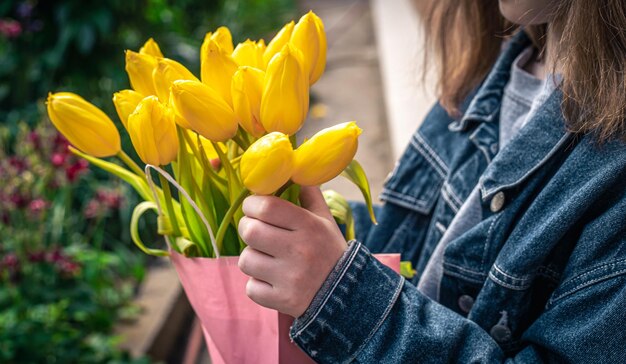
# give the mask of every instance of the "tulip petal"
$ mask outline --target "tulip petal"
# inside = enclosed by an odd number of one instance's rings
[[[243,184],[249,190],[256,194],[263,195],[271,194],[287,183],[291,175],[293,168],[293,151],[291,143],[288,136],[282,133],[277,132],[273,132],[262,137],[250,146],[242,156],[240,164],[240,171]]]
[[[208,139],[217,142],[224,142],[231,138],[237,133],[238,126],[234,113],[231,107],[215,90],[201,82],[184,80],[179,80],[174,82],[171,88],[171,103],[177,114],[189,124],[193,130]]]
[[[275,55],[278,54],[289,41],[291,37],[295,24],[293,20],[284,26],[275,36],[270,42],[267,46],[264,53],[263,58],[265,65],[269,65],[270,62]]]
[[[128,131],[132,142],[138,154],[144,163],[158,166],[168,164],[175,160],[178,152],[179,144],[173,112],[168,108],[159,102],[157,98],[153,96],[149,96],[141,101],[134,112],[129,116],[128,125]]]
[[[321,76],[325,68],[326,60],[327,43],[323,25],[321,19],[311,11],[303,16],[296,25],[291,36],[290,42],[302,52],[305,68],[309,76],[310,84],[314,84]]]
[[[170,87],[173,82],[177,80],[192,80],[199,81],[188,69],[178,62],[167,58],[163,58],[158,60],[157,66],[155,68],[152,75],[156,94],[162,103],[168,103],[170,91]]]
[[[201,68],[201,81],[218,92],[227,103],[232,107],[231,90],[231,83],[233,74],[237,71],[238,66],[230,54],[227,54],[213,39],[209,39],[206,45],[203,49]]]
[[[255,68],[243,66],[234,74],[232,82],[232,94],[234,110],[240,125],[250,134],[257,138],[265,134],[265,130],[260,122],[260,109],[265,73]]]
[[[260,46],[255,42],[248,39],[244,42],[237,45],[237,46],[233,52],[232,56],[239,66],[248,66],[260,69],[265,69],[265,64],[263,61],[264,46]]]
[[[265,77],[260,113],[262,126],[269,132],[278,131],[290,135],[295,134],[301,127],[305,121],[309,105],[309,89],[308,76],[304,71],[301,58],[301,53],[289,43],[284,46],[282,51],[274,57],[268,66]]]
[[[319,185],[329,181],[338,175],[349,165],[357,151],[358,141],[358,137],[362,130],[353,122],[348,122],[324,129],[319,132],[296,149],[294,158],[295,162],[294,172],[292,176],[293,181],[301,185]]]
[[[134,52],[130,50],[126,50],[126,66],[125,68],[130,80],[131,88],[145,96],[154,95],[156,94],[153,82],[152,75],[154,69],[157,65],[157,58],[151,55]]]
[[[144,54],[153,56],[159,58],[163,58],[163,55],[158,44],[155,42],[153,38],[149,38],[140,49],[139,52],[140,54]]]
[[[78,95],[67,92],[58,92],[60,93],[49,94],[47,101],[47,109],[50,119],[55,126],[69,141],[74,146],[85,153],[97,157],[107,157],[115,155],[120,152],[121,148],[120,135],[111,119],[101,110]]]
[[[126,129],[129,115],[133,112],[139,103],[143,99],[143,95],[133,90],[127,89],[115,93],[113,97],[113,102],[115,106],[118,115],[121,121]]]

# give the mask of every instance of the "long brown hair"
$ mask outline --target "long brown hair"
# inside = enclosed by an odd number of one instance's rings
[[[626,140],[626,0],[563,0],[556,10],[554,26],[558,26],[562,33],[556,56],[563,79],[560,87],[564,95],[562,109],[569,130],[581,134],[593,133],[600,142],[615,139]],[[452,115],[458,114],[460,104],[471,90],[475,88],[486,75],[498,56],[503,40],[518,30],[518,26],[510,23],[499,13],[498,0],[427,0],[420,0],[421,4],[418,8],[425,24],[427,41],[436,54],[439,76],[438,90],[441,105]],[[524,28],[541,51],[545,44],[545,26],[532,26]],[[557,65],[545,65],[554,70]]]

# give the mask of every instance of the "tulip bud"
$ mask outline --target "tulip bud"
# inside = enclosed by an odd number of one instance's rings
[[[231,85],[232,77],[238,67],[231,55],[226,53],[213,39],[209,39],[205,46],[203,44],[203,60],[201,64],[201,76],[202,82],[209,86],[218,92],[227,103],[232,107],[231,90]]]
[[[309,105],[309,88],[308,77],[305,73],[302,65],[301,54],[297,49],[290,44],[286,44],[282,51],[274,57],[268,66],[265,76],[260,115],[263,127],[268,131],[278,131],[290,135],[295,134],[301,127],[305,120]]]
[[[236,134],[238,127],[235,115],[232,109],[217,92],[210,87],[198,81],[179,80],[172,83],[170,99],[171,104],[179,117],[185,120],[193,130],[210,140],[217,142],[224,142],[231,138]]]
[[[291,43],[302,52],[306,71],[309,75],[310,85],[314,84],[321,76],[325,68],[326,60],[327,42],[323,24],[320,18],[311,11],[303,16],[296,25],[291,36]]]
[[[291,179],[294,182],[301,185],[319,185],[329,181],[341,173],[347,167],[354,157],[356,153],[358,144],[358,137],[362,131],[354,122],[346,122],[329,128],[323,129],[296,149],[294,155],[294,172]]]
[[[208,41],[211,40],[215,41],[220,47],[223,51],[229,55],[233,54],[233,46],[232,35],[227,27],[221,26],[214,32],[210,32],[206,33],[203,43],[201,47],[201,64],[205,53],[205,48],[208,44]]]
[[[126,66],[125,68],[130,80],[131,87],[136,91],[145,96],[154,95],[156,94],[153,83],[152,74],[157,65],[157,58],[151,55],[134,52],[130,50],[126,50]]]
[[[178,138],[172,110],[161,104],[155,96],[149,96],[141,101],[134,112],[129,116],[128,125],[128,131],[132,142],[138,155],[144,163],[158,166],[161,165],[167,165],[176,159],[179,146],[179,142]]]
[[[48,95],[47,106],[48,115],[53,124],[73,146],[85,153],[99,158],[113,156],[121,151],[120,135],[111,119],[101,110],[78,95],[67,92],[61,92]]]
[[[233,52],[232,56],[239,66],[249,66],[263,70],[265,69],[265,64],[263,61],[263,56],[265,48],[262,42],[257,43],[248,39],[244,42],[237,45],[237,46]]]
[[[293,168],[293,151],[291,143],[288,136],[282,133],[277,132],[273,132],[262,137],[251,145],[242,156],[240,163],[240,170],[242,181],[245,187],[256,194],[263,195],[271,194],[287,183],[291,175]]]
[[[294,21],[291,21],[284,26],[275,36],[269,43],[266,48],[263,57],[264,64],[268,66],[270,62],[274,55],[280,52],[290,39],[295,25]]]
[[[170,59],[163,58],[158,60],[157,66],[153,72],[153,81],[156,94],[161,102],[166,103],[169,101],[170,87],[173,82],[177,80],[193,80],[198,81],[198,79],[186,68],[180,63]]]
[[[139,93],[133,90],[127,89],[114,93],[113,100],[117,113],[119,117],[125,128],[128,128],[127,124],[129,115],[133,112],[139,103],[144,97]]]
[[[163,58],[163,55],[158,44],[152,39],[154,38],[149,38],[140,49],[139,52],[141,54],[150,55],[159,58]]]
[[[250,134],[257,138],[265,134],[265,130],[260,122],[260,111],[261,99],[265,74],[263,71],[251,67],[243,66],[234,74],[232,81],[232,94],[234,111],[238,119],[240,125]]]

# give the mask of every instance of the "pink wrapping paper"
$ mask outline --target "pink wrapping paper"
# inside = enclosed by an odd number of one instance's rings
[[[172,251],[171,258],[187,296],[202,325],[204,335],[213,364],[250,364],[255,363],[268,364],[315,363],[289,339],[289,329],[293,321],[292,317],[258,305],[248,298],[245,293],[245,288],[248,277],[241,272],[237,265],[238,257],[208,258],[187,258]],[[381,254],[374,256],[399,274],[400,254]]]

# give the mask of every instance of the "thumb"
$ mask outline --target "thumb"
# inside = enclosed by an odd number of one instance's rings
[[[332,215],[328,207],[321,191],[318,186],[301,186],[300,198],[301,206],[307,210],[317,215],[326,219],[333,220]]]

